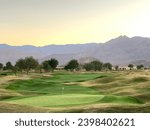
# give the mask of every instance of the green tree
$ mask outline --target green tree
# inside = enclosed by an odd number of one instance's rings
[[[48,60],[49,65],[51,66],[52,70],[56,69],[56,68],[59,63],[56,59],[52,58],[53,59]]]
[[[130,70],[135,66],[133,64],[129,64],[128,66],[130,69]]]
[[[92,70],[97,71],[101,71],[103,66],[103,63],[100,61],[96,60],[89,63],[87,63],[82,67],[85,69],[87,70],[85,71],[91,71]]]
[[[3,64],[1,62],[0,64],[0,70],[4,69],[3,68]]]
[[[12,70],[13,68],[13,66],[11,62],[7,62],[5,67],[7,71],[8,70]]]
[[[138,70],[143,68],[145,66],[141,64],[142,65],[137,65],[137,68]]]
[[[48,72],[52,69],[50,65],[49,66],[49,61],[45,61],[42,63],[43,69],[47,72]]]
[[[94,65],[90,63],[85,63],[87,64],[84,64],[83,68],[87,71],[95,70],[94,69]]]
[[[112,70],[112,64],[110,63],[104,63],[103,65],[103,69],[106,70]]]
[[[23,59],[19,59],[16,63],[15,65],[17,69],[18,67],[18,70],[22,72],[22,71],[26,69],[26,67],[25,60]]]
[[[31,56],[32,57],[27,57],[24,59],[25,63],[25,69],[27,73],[28,74],[31,69],[35,69],[38,65],[38,61]]]
[[[93,66],[93,70],[96,71],[101,71],[103,66],[103,63],[99,61],[95,60],[96,61],[92,61],[91,63]]]
[[[67,65],[65,66],[65,70],[69,70],[74,71],[72,70],[77,70],[77,69],[79,66],[79,64],[77,60],[73,59],[74,60],[69,61]]]

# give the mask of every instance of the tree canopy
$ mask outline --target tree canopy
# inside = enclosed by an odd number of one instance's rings
[[[141,64],[142,65],[137,65],[137,69],[141,69],[145,66]]]
[[[52,59],[44,61],[42,64],[44,70],[48,72],[49,71],[51,70],[52,72],[55,68],[56,70],[56,68],[59,63],[56,59],[52,58]]]
[[[5,69],[8,70],[12,70],[13,68],[13,66],[11,62],[10,61],[6,63]]]
[[[51,66],[50,66],[48,61],[44,61],[42,64],[43,69],[47,72],[48,72],[52,69]]]
[[[38,61],[36,60],[32,57],[27,57],[23,60],[25,61],[25,69],[27,73],[28,74],[30,70],[36,68],[38,65]]]
[[[72,70],[70,71],[76,70],[79,66],[79,64],[77,60],[73,59],[74,60],[69,61],[67,65],[65,66],[65,70]]]
[[[16,63],[15,65],[21,72],[26,69],[25,60],[23,59],[19,59]]]
[[[48,64],[51,66],[52,70],[56,69],[56,68],[59,63],[56,59],[52,58],[53,59],[48,60]]]
[[[103,65],[103,69],[106,70],[112,70],[112,64],[110,63],[104,63]]]
[[[38,61],[32,57],[25,57],[25,59],[19,59],[16,63],[15,67],[19,68],[17,69],[21,71],[25,70],[27,73],[28,74],[31,69],[35,69],[38,65]]]
[[[97,71],[101,71],[103,66],[103,63],[100,61],[96,60],[94,61],[93,61],[84,65],[84,68],[88,71],[92,70]]]

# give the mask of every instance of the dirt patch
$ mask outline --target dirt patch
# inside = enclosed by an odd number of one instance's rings
[[[132,72],[128,73],[127,76],[128,79],[137,78],[139,77],[150,78],[150,73],[144,71],[142,72],[136,72],[138,73]]]
[[[85,87],[90,87],[98,85],[96,82],[88,81],[84,82],[80,82],[79,85]]]
[[[76,82],[68,82],[63,84],[67,85],[75,85],[79,83]]]
[[[46,77],[51,77],[53,75],[49,74],[44,74],[41,76]]]

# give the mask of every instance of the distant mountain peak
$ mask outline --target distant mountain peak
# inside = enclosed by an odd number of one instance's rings
[[[129,37],[125,35],[122,35],[116,38],[117,39],[124,39],[129,38]]]
[[[113,44],[112,43],[120,42],[130,39],[129,37],[125,35],[122,35],[118,37],[112,39],[105,43],[111,44],[109,43]]]

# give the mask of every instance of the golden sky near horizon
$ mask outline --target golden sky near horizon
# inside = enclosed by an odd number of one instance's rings
[[[51,44],[67,44],[84,43],[95,42],[100,43],[105,42],[120,35],[126,35],[130,37],[137,36],[150,37],[150,0],[0,0],[0,43],[6,43],[12,45],[30,45],[41,46]]]

